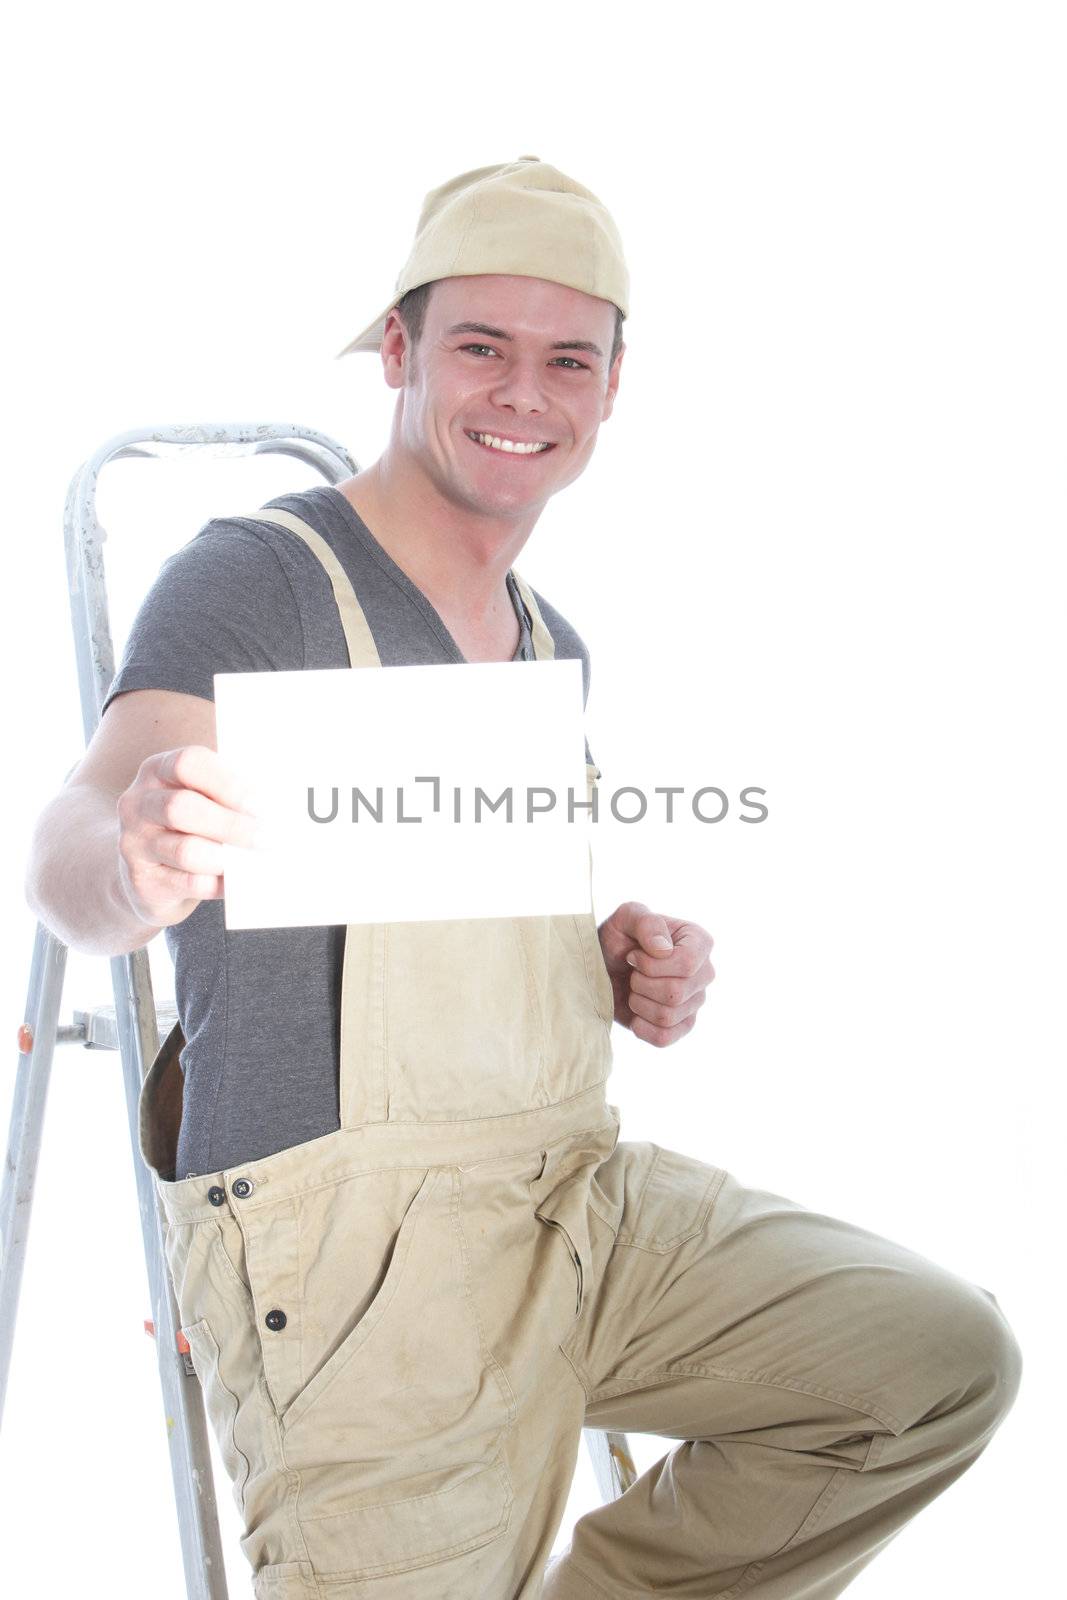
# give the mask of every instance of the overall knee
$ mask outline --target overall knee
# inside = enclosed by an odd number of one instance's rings
[[[1021,1347],[993,1292],[981,1286],[975,1286],[982,1303],[975,1319],[979,1325],[980,1347],[982,1354],[977,1381],[987,1400],[986,1407],[994,1424],[998,1424],[1013,1406],[1020,1386],[1023,1364]]]
[[[910,1335],[904,1356],[915,1380],[910,1419],[912,1424],[950,1412],[958,1413],[962,1427],[977,1435],[988,1435],[999,1425],[1014,1403],[1021,1382],[1022,1356],[1020,1345],[993,1292],[932,1265],[929,1270],[916,1273],[906,1297]]]

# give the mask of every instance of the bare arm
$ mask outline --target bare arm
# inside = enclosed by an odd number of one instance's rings
[[[118,696],[107,709],[82,760],[40,815],[34,833],[25,881],[26,900],[39,919],[72,949],[111,956],[142,948],[161,928],[183,921],[203,899],[222,897],[222,842],[251,843],[253,821],[242,808],[243,794],[216,754],[214,703],[197,696],[161,690],[136,690]]]

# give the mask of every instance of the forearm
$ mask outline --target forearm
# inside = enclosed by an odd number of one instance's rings
[[[112,956],[126,953],[145,946],[160,929],[141,921],[130,904],[120,875],[119,824],[114,797],[85,783],[64,787],[40,815],[34,833],[25,881],[26,900],[38,918],[68,947],[85,953]]]

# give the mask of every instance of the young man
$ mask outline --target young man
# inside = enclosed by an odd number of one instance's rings
[[[428,195],[396,297],[348,349],[376,350],[397,400],[390,442],[378,463],[339,486],[277,497],[255,517],[213,523],[165,565],[139,615],[91,748],[40,821],[28,886],[32,906],[72,946],[111,954],[139,947],[164,927],[174,955],[180,1020],[142,1090],[142,1144],[167,1216],[166,1249],[180,1312],[240,1513],[259,1600],[534,1600],[633,1600],[651,1594],[829,1598],[978,1457],[1013,1402],[1022,1368],[1018,1346],[992,1294],[900,1246],[660,1146],[618,1140],[618,1110],[604,1099],[613,1020],[660,1047],[690,1030],[712,974],[706,930],[626,902],[600,926],[588,915],[225,933],[221,915],[221,840],[249,843],[251,820],[214,750],[212,674],[219,670],[588,657],[571,626],[512,569],[547,500],[582,472],[618,393],[629,285],[615,224],[591,192],[532,156],[459,176]],[[654,1432],[682,1440],[621,1499],[581,1517],[568,1552],[544,1573],[566,1501],[582,1425]]]

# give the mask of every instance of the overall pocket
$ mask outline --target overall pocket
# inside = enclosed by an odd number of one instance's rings
[[[574,1320],[578,1319],[592,1290],[593,1255],[589,1217],[598,1171],[616,1148],[620,1123],[616,1109],[610,1106],[611,1118],[599,1127],[570,1136],[544,1151],[541,1169],[527,1186],[536,1218],[559,1235],[569,1257],[574,1277]]]
[[[351,1329],[280,1414],[285,1464],[300,1474],[296,1516],[316,1574],[354,1580],[402,1572],[478,1548],[506,1531],[514,1496],[503,1453],[503,1439],[513,1419],[513,1397],[506,1379],[484,1345],[472,1300],[458,1214],[458,1173],[442,1166],[425,1172],[397,1230],[376,1290]],[[322,1272],[309,1271],[301,1315],[308,1330],[336,1322],[339,1288],[328,1266],[339,1242],[360,1226],[369,1192],[361,1178],[334,1191],[329,1226],[320,1236]],[[301,1208],[301,1244],[310,1252],[313,1242],[309,1195]],[[388,1186],[392,1174],[368,1175]]]
[[[207,1320],[201,1319],[181,1329],[189,1345],[192,1364],[200,1384],[209,1421],[218,1444],[224,1467],[231,1482],[234,1499],[243,1517],[245,1507],[244,1495],[251,1469],[250,1461],[237,1443],[236,1427],[239,1410],[238,1396],[227,1386],[220,1372],[220,1350]]]
[[[545,1035],[542,1000],[515,918],[477,918],[463,920],[390,923],[387,928],[381,1013],[388,1089],[387,1114],[389,1121],[451,1120],[508,1114],[529,1104],[544,1061]]]
[[[574,1318],[580,1317],[583,1305],[591,1251],[588,1230],[587,1205],[587,1183],[581,1179],[574,1179],[560,1185],[536,1207],[535,1217],[559,1234],[570,1258],[575,1280]]]
[[[238,1280],[224,1248],[220,1227],[214,1219],[168,1225],[163,1245],[178,1308],[182,1330],[189,1344],[191,1361],[202,1390],[205,1408],[239,1510],[244,1516],[253,1480],[263,1483],[282,1471],[277,1444],[277,1424],[264,1379],[250,1291]]]

